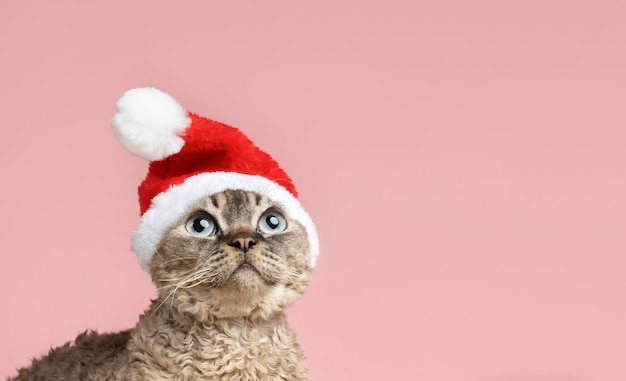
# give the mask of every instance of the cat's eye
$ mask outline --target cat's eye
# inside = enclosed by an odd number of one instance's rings
[[[261,232],[268,234],[273,234],[281,232],[285,230],[287,226],[285,219],[278,213],[274,211],[266,211],[261,217],[258,223],[258,227]]]
[[[187,221],[185,227],[188,232],[193,235],[206,237],[216,234],[218,229],[214,220],[210,215],[206,214],[200,214],[192,217]]]

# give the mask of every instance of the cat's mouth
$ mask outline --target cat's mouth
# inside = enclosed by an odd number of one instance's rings
[[[244,284],[271,285],[276,282],[273,282],[266,276],[253,264],[247,260],[245,260],[240,264],[239,264],[231,274],[229,279],[240,282],[243,280]]]
[[[250,270],[254,271],[258,273],[258,270],[250,263],[246,261],[244,261],[237,267],[235,271],[248,270]]]
[[[262,275],[256,267],[248,261],[244,260],[233,272],[233,275],[237,273],[249,273],[254,274],[262,278],[263,278]]]

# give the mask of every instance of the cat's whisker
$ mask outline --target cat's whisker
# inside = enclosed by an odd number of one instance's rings
[[[155,307],[150,316],[154,316],[171,296],[173,301],[173,294],[174,294],[176,290],[174,290],[168,294],[161,302],[160,304]]]
[[[181,288],[189,288],[184,286],[186,283],[195,281],[203,276],[208,269],[203,269],[181,277],[177,278],[171,278],[174,280],[181,279],[176,285],[170,284],[165,285],[157,288],[159,291],[168,289],[173,287],[173,290],[169,292],[166,296],[157,307],[153,310],[152,315],[155,313],[170,299],[170,308],[173,308],[173,304],[175,297],[176,292]],[[199,266],[195,266],[194,270],[198,267]],[[163,281],[168,281],[166,280],[160,280]]]
[[[160,290],[162,290],[173,287],[173,290],[169,292],[163,300],[155,309],[153,313],[160,309],[167,300],[170,299],[170,308],[173,308],[174,301],[176,292],[180,289],[187,289],[192,288],[204,283],[211,282],[215,278],[218,273],[209,272],[211,269],[202,269],[185,276],[175,285],[172,284],[161,287]]]
[[[163,282],[169,282],[182,281],[191,276],[199,272],[206,271],[210,270],[207,268],[201,269],[204,265],[204,263],[200,263],[190,270],[188,274],[180,276],[181,277],[163,278],[159,278],[158,281]]]
[[[168,259],[170,260],[163,261],[163,264],[168,264],[179,261],[190,260],[195,260],[198,258],[191,256],[187,256],[185,257],[179,257],[172,259]]]
[[[206,278],[201,278],[196,282],[192,284],[183,286],[181,288],[187,289],[195,287],[204,283],[206,283],[210,280]]]

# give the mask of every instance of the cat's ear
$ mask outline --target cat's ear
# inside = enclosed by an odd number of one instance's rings
[[[192,122],[185,109],[173,98],[167,94],[157,89],[148,87],[128,90],[117,102],[117,112],[113,117],[111,123],[115,135],[126,150],[149,161],[161,160],[180,151],[185,142],[180,136]]]

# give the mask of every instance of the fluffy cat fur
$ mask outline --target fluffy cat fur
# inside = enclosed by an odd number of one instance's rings
[[[101,334],[90,332],[79,335],[74,342],[51,350],[47,356],[33,361],[32,366],[20,370],[14,381],[63,380],[117,381],[162,380],[306,380],[303,356],[294,334],[287,324],[284,311],[302,295],[308,285],[312,270],[309,259],[307,235],[304,227],[285,213],[269,199],[256,193],[237,190],[228,190],[205,198],[188,209],[188,213],[166,231],[150,264],[151,276],[158,289],[158,296],[141,317],[133,329],[119,333]],[[272,230],[281,215],[286,223]],[[195,230],[203,230],[202,235]]]

